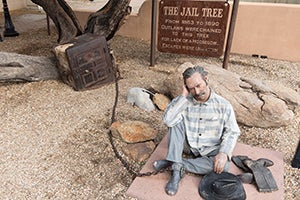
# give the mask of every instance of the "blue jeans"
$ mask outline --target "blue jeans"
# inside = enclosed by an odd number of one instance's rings
[[[192,155],[191,147],[189,146],[186,135],[185,126],[183,122],[183,121],[173,127],[169,127],[168,132],[168,150],[166,158],[166,160],[173,162],[180,163],[182,163],[186,171],[197,174],[207,174],[213,171],[214,165],[214,158],[218,153],[218,151],[214,151],[205,156],[197,155],[193,157],[195,158],[183,158],[183,153],[189,154]],[[228,171],[229,169],[229,161],[227,161],[224,171]]]

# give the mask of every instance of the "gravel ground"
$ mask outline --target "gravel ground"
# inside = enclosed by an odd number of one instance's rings
[[[0,173],[0,199],[132,199],[124,194],[132,181],[132,176],[115,156],[107,134],[111,119],[111,115],[115,94],[115,84],[109,84],[97,89],[77,92],[67,85],[58,80],[52,80],[39,82],[6,84],[0,82]],[[168,72],[149,69],[149,58],[150,46],[148,42],[117,36],[110,42],[115,54],[121,75],[119,82],[119,95],[116,116],[116,120],[138,120],[148,122],[159,131],[159,135],[155,141],[157,145],[168,129],[161,122],[162,111],[147,112],[131,106],[126,103],[126,94],[128,89],[132,87],[139,87],[148,88],[154,84],[161,85]],[[299,169],[295,169],[290,166],[299,139],[300,121],[300,112],[298,108],[295,117],[287,127],[265,129],[241,126],[242,134],[238,141],[251,145],[279,151],[284,153],[284,169],[285,195],[284,199],[289,200],[300,199]],[[255,58],[244,55],[231,55],[229,69],[243,76],[258,78],[262,80],[276,80],[300,93],[300,63],[279,60]],[[43,28],[20,34],[20,37],[6,38],[0,45],[0,51],[5,51],[38,56],[53,56],[51,50],[56,44],[57,36],[53,28],[51,36],[47,36],[47,30]],[[196,62],[201,61],[222,66],[222,58],[199,58],[181,55],[157,53],[157,67],[173,69],[185,62]],[[143,166],[123,156],[136,171]],[[117,148],[121,153],[122,142],[115,141]]]

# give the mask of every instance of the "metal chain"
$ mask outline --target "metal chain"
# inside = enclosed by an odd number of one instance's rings
[[[136,177],[142,177],[156,175],[156,174],[171,170],[168,168],[166,168],[159,171],[153,171],[142,173],[138,172],[135,170],[133,168],[120,154],[117,149],[115,144],[113,140],[113,136],[111,131],[110,129],[108,133],[109,137],[109,140],[111,144],[113,150],[116,156],[126,169],[133,177],[133,179]],[[118,66],[115,62],[113,62],[113,66],[115,73],[115,99],[112,111],[111,121],[111,125],[114,121],[115,123],[115,115],[118,101],[119,93],[119,88],[118,81],[120,77],[120,72]],[[113,61],[115,61],[115,59],[113,56]]]

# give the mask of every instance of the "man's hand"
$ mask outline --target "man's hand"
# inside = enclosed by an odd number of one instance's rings
[[[228,155],[222,152],[221,152],[217,154],[214,159],[214,172],[221,174],[219,173],[223,172],[225,165],[228,159],[227,156]]]
[[[189,91],[188,91],[186,86],[183,82],[182,91],[182,96],[187,97],[189,93]]]

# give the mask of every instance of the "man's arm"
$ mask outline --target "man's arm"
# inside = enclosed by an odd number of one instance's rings
[[[163,118],[163,122],[169,127],[171,127],[175,125],[181,121],[182,120],[182,116],[181,113],[186,109],[188,101],[186,97],[187,97],[189,93],[184,84],[183,83],[182,90],[182,94],[174,99],[172,101],[168,106],[164,114]]]
[[[172,127],[178,123],[183,119],[181,114],[186,107],[187,105],[187,101],[188,101],[185,96],[179,96],[172,100],[172,101],[167,108],[165,112],[163,117],[163,121],[168,127]]]
[[[214,163],[214,171],[217,173],[221,173],[224,169],[226,162],[231,159],[231,156],[235,146],[237,142],[237,140],[240,134],[240,130],[238,126],[232,106],[230,104],[229,110],[228,117],[225,121],[225,126],[224,128],[225,130],[223,134],[222,139],[221,145],[219,153],[215,156]]]
[[[225,120],[224,131],[223,135],[221,139],[222,140],[220,150],[220,152],[226,153],[228,156],[228,158],[230,161],[232,153],[237,142],[238,138],[240,134],[240,130],[239,128],[236,120],[234,111],[231,105],[230,104],[229,109],[227,116],[227,119]]]

